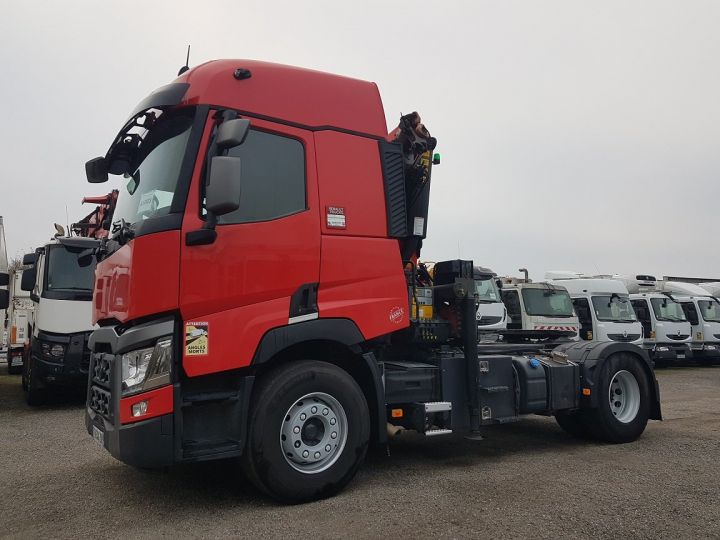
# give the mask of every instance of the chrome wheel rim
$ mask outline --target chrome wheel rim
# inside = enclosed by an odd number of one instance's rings
[[[308,474],[319,473],[331,467],[341,455],[347,439],[348,424],[344,409],[338,400],[326,393],[316,392],[305,395],[295,401],[283,417],[280,432],[280,444],[286,461],[297,471]]]
[[[617,420],[623,423],[630,423],[635,419],[638,413],[640,405],[640,391],[638,383],[634,375],[626,370],[620,370],[615,374],[611,380],[609,388],[609,397],[610,409]]]

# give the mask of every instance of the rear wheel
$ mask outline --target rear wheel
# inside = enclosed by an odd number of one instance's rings
[[[598,408],[586,410],[588,433],[595,438],[609,443],[624,443],[636,440],[643,432],[649,420],[651,395],[648,378],[640,363],[632,354],[620,353],[610,357],[601,365],[598,381]]]
[[[7,368],[8,374],[14,375],[19,374],[22,372],[23,367],[21,366],[12,366],[12,358],[10,354],[10,351],[8,349],[7,358]]]
[[[255,392],[254,405],[250,415],[247,445],[243,457],[243,469],[257,487],[272,497],[284,502],[296,503],[328,497],[339,491],[352,479],[364,458],[367,450],[370,426],[368,408],[364,395],[354,379],[343,370],[331,364],[315,361],[302,361],[292,363],[266,375]]]

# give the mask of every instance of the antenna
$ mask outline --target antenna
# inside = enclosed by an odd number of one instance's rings
[[[190,48],[190,44],[188,44],[187,51],[186,61],[185,65],[180,68],[178,72],[178,76],[182,75],[184,73],[189,70],[189,60]]]
[[[69,221],[68,208],[66,203],[65,207],[66,213],[66,224],[68,233],[70,236],[72,232],[69,225]]]

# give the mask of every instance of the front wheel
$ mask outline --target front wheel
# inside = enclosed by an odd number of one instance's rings
[[[601,366],[598,381],[598,408],[586,410],[588,432],[593,437],[606,442],[615,443],[624,443],[636,440],[644,431],[649,418],[651,394],[647,375],[637,359],[631,354],[621,353],[610,356]]]
[[[24,386],[26,393],[26,403],[30,406],[42,405],[46,400],[46,388],[41,387],[34,369],[33,368],[33,362],[32,358],[29,358],[27,363],[26,378]]]
[[[316,361],[299,361],[284,366],[266,375],[255,392],[254,404],[250,416],[248,439],[243,459],[243,469],[257,487],[272,497],[283,502],[296,503],[324,498],[337,493],[352,479],[364,458],[368,447],[370,426],[367,402],[359,386],[349,374],[334,365]]]

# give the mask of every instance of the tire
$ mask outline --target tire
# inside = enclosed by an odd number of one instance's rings
[[[44,404],[46,400],[46,388],[40,388],[36,377],[32,368],[33,360],[28,358],[25,386],[25,391],[26,403],[30,406],[35,406]]]
[[[367,402],[361,389],[350,375],[334,365],[317,361],[298,361],[284,366],[264,376],[254,393],[246,446],[242,461],[245,474],[259,489],[278,501],[286,503],[299,503],[328,497],[342,490],[354,476],[365,457],[369,442],[370,422]],[[304,461],[303,452],[307,452],[308,461]]]
[[[598,408],[586,410],[588,434],[598,440],[610,443],[625,443],[634,441],[643,433],[649,419],[651,395],[648,378],[638,359],[629,353],[619,353],[609,357],[601,366],[597,385],[599,396]],[[611,404],[611,391],[614,400]]]
[[[10,365],[11,361],[8,355],[8,365],[7,370],[8,374],[12,375],[16,375],[21,373],[22,371],[22,367],[13,367]]]
[[[587,415],[585,410],[577,410],[564,413],[559,413],[554,416],[559,426],[567,433],[576,438],[587,438],[588,434],[587,425]]]

